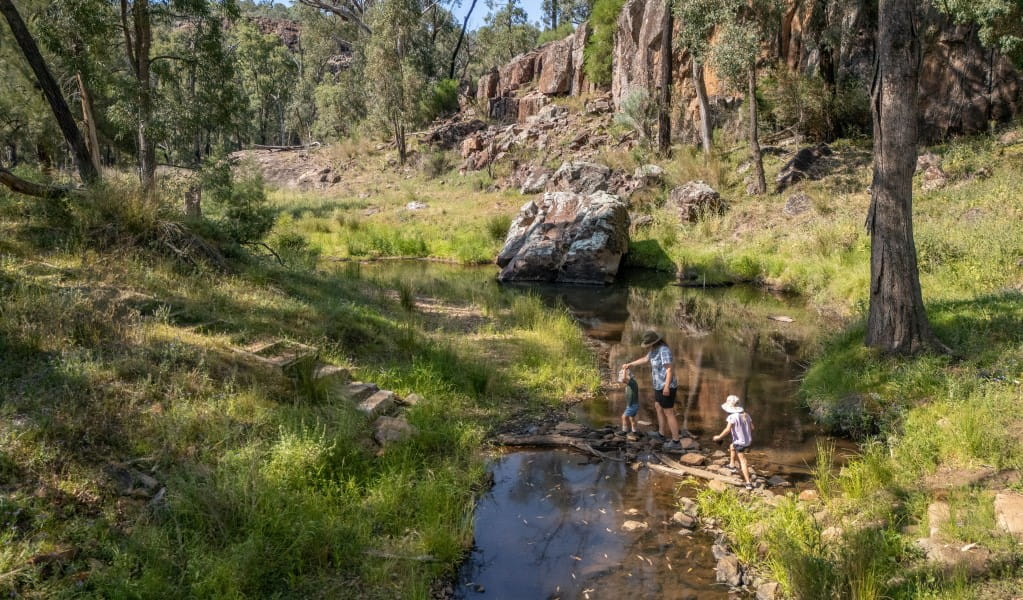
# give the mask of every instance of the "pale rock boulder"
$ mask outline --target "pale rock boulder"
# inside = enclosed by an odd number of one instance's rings
[[[412,425],[403,417],[397,417],[381,416],[374,423],[374,439],[379,445],[384,446],[403,441],[412,437],[418,433],[417,429]]]
[[[592,194],[598,191],[607,191],[612,173],[610,168],[602,164],[582,161],[570,161],[562,164],[553,175],[548,185],[548,191],[569,191],[581,194]]]
[[[996,521],[999,528],[1017,537],[1018,539],[1023,540],[1023,494],[1008,491],[1004,491],[997,494],[994,502]]]
[[[723,214],[729,206],[712,187],[703,181],[698,180],[689,182],[672,190],[669,195],[669,203],[677,212],[680,219],[685,222],[695,222],[710,214]]]
[[[600,191],[587,195],[570,192],[548,192],[538,201],[527,202],[513,221],[503,247],[496,262],[502,269],[498,277],[499,281],[542,281],[585,284],[605,284],[614,281],[622,256],[628,249],[629,216],[626,204],[618,197]]]

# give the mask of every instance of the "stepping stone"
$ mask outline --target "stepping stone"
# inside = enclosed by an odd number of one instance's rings
[[[684,437],[680,439],[680,444],[683,450],[690,451],[700,450],[700,444],[694,439],[690,437]]]
[[[703,466],[706,462],[706,458],[702,454],[691,452],[683,455],[679,458],[679,462],[684,465],[694,467]]]
[[[358,403],[369,398],[380,389],[373,383],[353,382],[346,385],[340,390],[342,395],[353,402]]]
[[[1006,491],[997,493],[994,503],[997,526],[1004,531],[1013,535],[1019,539],[1023,540],[1023,494]]]
[[[682,511],[677,511],[672,517],[672,522],[681,526],[687,529],[691,529],[696,527],[696,520]]]
[[[622,528],[625,531],[630,532],[642,529],[646,529],[649,525],[647,523],[638,521],[628,520],[623,523]]]
[[[789,481],[784,478],[776,475],[771,477],[767,480],[767,484],[772,487],[791,487],[792,485]],[[752,472],[752,469],[749,470]]]
[[[396,405],[394,392],[383,390],[376,392],[358,404],[357,409],[370,416],[391,412]]]
[[[320,382],[330,382],[349,379],[350,374],[348,370],[335,365],[320,363],[313,369],[312,376],[313,381]]]

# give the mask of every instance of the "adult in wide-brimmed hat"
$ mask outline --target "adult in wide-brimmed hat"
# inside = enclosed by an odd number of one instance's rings
[[[674,410],[675,400],[677,392],[677,378],[675,374],[674,359],[672,352],[659,333],[648,329],[642,336],[641,345],[649,350],[647,354],[622,366],[630,369],[635,366],[649,363],[651,367],[654,399],[658,423],[658,435],[664,438],[670,433],[671,439],[663,445],[664,450],[681,450],[678,422]]]
[[[747,489],[754,489],[750,476],[746,456],[752,442],[753,423],[751,418],[744,410],[739,397],[735,395],[729,395],[721,406],[724,411],[729,413],[726,419],[726,427],[721,433],[713,437],[714,441],[719,441],[731,432],[732,441],[730,448],[730,458],[729,469],[735,472],[739,470],[736,466],[737,458]]]

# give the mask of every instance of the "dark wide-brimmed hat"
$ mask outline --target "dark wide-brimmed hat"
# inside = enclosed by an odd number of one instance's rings
[[[662,340],[661,336],[656,332],[652,330],[647,330],[643,335],[641,341],[641,345],[645,347],[653,346],[653,345]]]

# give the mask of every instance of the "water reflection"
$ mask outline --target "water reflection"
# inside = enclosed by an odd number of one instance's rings
[[[713,560],[709,550],[711,540],[702,534],[681,533],[680,527],[671,523],[676,482],[614,462],[592,462],[577,454],[559,451],[512,452],[494,460],[495,485],[477,506],[475,548],[459,574],[458,598],[580,598],[685,597],[706,599],[727,597],[727,590],[713,583]],[[646,528],[626,532],[625,521],[645,522]]]

